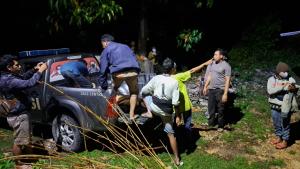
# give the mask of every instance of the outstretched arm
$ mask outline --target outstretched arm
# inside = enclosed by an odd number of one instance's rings
[[[212,63],[214,61],[211,59],[207,61],[198,66],[193,68],[189,70],[191,73],[194,73],[200,70],[204,67]]]

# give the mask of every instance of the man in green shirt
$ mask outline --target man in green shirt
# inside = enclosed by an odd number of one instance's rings
[[[191,145],[191,133],[192,111],[192,104],[186,87],[185,82],[190,79],[192,74],[199,71],[200,70],[204,67],[212,63],[212,58],[204,63],[185,72],[174,74],[177,72],[174,72],[174,73],[171,77],[175,78],[178,82],[179,92],[180,92],[179,101],[180,101],[179,106],[179,111],[183,116],[184,126],[187,132],[189,138],[188,139],[188,140],[190,143],[188,143],[189,148],[191,148],[192,144]],[[176,123],[179,124],[181,120],[179,117],[182,117],[180,116],[176,118]]]

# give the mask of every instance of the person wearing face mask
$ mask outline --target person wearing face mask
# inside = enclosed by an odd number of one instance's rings
[[[267,87],[267,91],[269,95],[269,99],[268,100],[270,104],[272,116],[273,124],[275,131],[276,138],[270,141],[277,149],[283,149],[288,146],[288,142],[290,135],[290,124],[291,112],[296,111],[298,106],[295,97],[299,86],[294,84],[296,83],[295,79],[288,74],[289,66],[285,63],[279,62],[276,68],[276,74],[268,79]]]

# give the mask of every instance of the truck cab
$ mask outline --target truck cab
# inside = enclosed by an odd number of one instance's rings
[[[64,150],[75,152],[81,150],[83,143],[83,137],[81,133],[82,129],[85,131],[94,131],[99,132],[107,131],[106,125],[112,124],[114,125],[118,123],[118,118],[120,114],[113,109],[111,105],[113,84],[110,79],[108,90],[103,90],[99,87],[98,80],[100,74],[99,59],[96,55],[85,53],[69,53],[69,49],[63,48],[61,49],[38,50],[32,51],[24,51],[19,53],[20,58],[19,61],[22,65],[24,72],[34,67],[37,63],[42,62],[47,63],[48,68],[43,74],[38,84],[33,87],[24,90],[25,94],[31,102],[31,108],[30,112],[32,117],[33,124],[43,124],[50,125],[52,129],[52,134],[55,141],[62,146]],[[84,59],[87,63],[87,67],[89,71],[89,79],[93,84],[93,88],[81,88],[68,85],[60,72],[60,68],[64,63],[71,62],[79,59]],[[153,75],[139,74],[139,87],[140,89],[150,80]]]

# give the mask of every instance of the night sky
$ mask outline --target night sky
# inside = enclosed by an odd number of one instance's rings
[[[189,64],[196,60],[199,62],[211,55],[213,50],[219,47],[229,50],[238,43],[244,30],[256,19],[271,14],[278,16],[282,23],[282,32],[295,31],[300,30],[300,15],[297,8],[296,1],[288,0],[277,2],[278,1],[248,0],[216,0],[212,9],[204,8],[200,9],[195,7],[192,0],[169,0],[168,5],[156,3],[149,5],[147,14],[149,29],[148,48],[154,45],[163,53],[164,57],[171,57],[184,64]],[[116,21],[106,25],[100,24],[95,24],[78,28],[76,26],[65,28],[64,32],[49,35],[49,25],[46,20],[47,15],[49,11],[48,7],[47,0],[11,0],[1,4],[0,15],[1,24],[0,39],[1,43],[0,50],[0,54],[8,53],[17,54],[18,51],[24,50],[69,47],[73,51],[102,52],[99,43],[99,36],[104,33],[109,33],[113,34],[118,42],[128,43],[132,40],[137,41],[139,24],[139,0],[131,0],[121,1],[124,11],[124,15],[119,17]],[[196,47],[196,53],[188,60],[181,56],[190,54],[177,48],[176,43],[176,37],[180,31],[187,28],[198,29],[204,32],[202,41]]]

